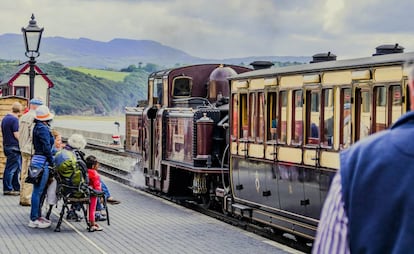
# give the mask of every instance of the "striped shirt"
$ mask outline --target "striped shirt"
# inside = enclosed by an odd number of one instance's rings
[[[312,253],[325,253],[329,254],[333,253],[338,254],[346,254],[350,253],[348,239],[348,218],[345,212],[341,189],[342,189],[341,182],[341,177],[338,171],[333,179],[329,192],[323,207],[315,241],[314,241]]]

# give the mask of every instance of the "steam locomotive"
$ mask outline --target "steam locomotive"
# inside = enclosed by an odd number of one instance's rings
[[[256,223],[290,233],[296,237],[310,240],[314,239],[320,212],[332,179],[339,166],[339,152],[368,135],[386,129],[409,108],[406,63],[414,58],[414,53],[405,53],[400,45],[381,45],[371,57],[338,61],[332,53],[315,55],[310,63],[285,67],[254,70],[234,65],[203,64],[177,68],[153,73],[148,78],[148,105],[126,108],[126,151],[142,154],[145,183],[148,188],[171,195],[198,202],[207,207],[218,207],[228,214],[244,218]]]

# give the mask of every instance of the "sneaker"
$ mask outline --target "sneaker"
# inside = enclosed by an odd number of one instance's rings
[[[99,224],[95,224],[91,227],[91,231],[93,232],[96,231],[103,231],[103,228],[98,225]]]
[[[4,193],[4,195],[15,196],[19,196],[20,194],[20,192],[18,191],[4,191],[3,195]]]
[[[80,221],[83,217],[77,214],[76,211],[72,210],[70,210],[67,214],[66,219],[69,220]]]
[[[39,220],[46,221],[44,222],[51,223],[51,220],[48,219],[44,217],[40,217]]]
[[[41,220],[40,218],[34,221],[30,221],[28,225],[31,228],[47,228],[51,226],[51,222],[47,222],[43,220]]]
[[[112,197],[109,197],[107,200],[107,202],[114,205],[118,204],[122,203],[121,202],[117,200]]]
[[[100,213],[96,213],[95,216],[95,220],[98,221],[106,221],[107,220],[106,216]]]

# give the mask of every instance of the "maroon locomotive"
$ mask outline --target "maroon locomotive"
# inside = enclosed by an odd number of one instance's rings
[[[125,150],[142,154],[145,185],[154,190],[177,196],[184,196],[195,200],[206,205],[211,205],[216,189],[223,189],[223,186],[228,186],[228,159],[224,150],[228,143],[226,139],[229,114],[229,103],[230,87],[228,78],[237,74],[252,70],[248,68],[231,65],[203,64],[176,68],[153,73],[149,76],[148,87],[148,104],[141,107],[126,107],[126,133]]]

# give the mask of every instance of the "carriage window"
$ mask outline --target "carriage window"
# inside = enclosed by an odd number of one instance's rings
[[[280,123],[276,123],[278,124],[276,126],[280,128],[280,133],[279,142],[284,143],[288,142],[287,141],[287,129],[288,109],[288,102],[287,104],[288,99],[288,95],[287,91],[281,91],[280,94],[280,105],[279,110],[280,110],[279,114],[280,118]]]
[[[234,142],[238,136],[239,121],[237,120],[239,119],[238,114],[239,110],[238,109],[238,94],[233,94],[232,99],[232,134],[231,138]]]
[[[340,121],[341,127],[340,129],[341,137],[340,143],[342,148],[346,148],[350,146],[351,142],[351,90],[350,88],[346,88],[341,90],[340,98],[341,104]]]
[[[250,93],[249,96],[249,117],[250,121],[249,137],[253,138],[254,139],[256,138],[257,128],[258,123],[257,120],[257,94],[255,93]]]
[[[191,93],[192,79],[188,77],[176,77],[173,82],[173,96],[182,97],[187,97],[191,95]]]
[[[277,117],[277,108],[276,110],[277,105],[277,101],[276,92],[270,92],[269,94],[268,92],[267,103],[267,139],[270,140],[276,140],[277,136],[277,126],[278,122]]]
[[[307,108],[310,108],[311,110],[307,110],[306,115],[306,130],[307,144],[319,144],[319,130],[320,108],[320,97],[319,90],[310,90],[306,92],[307,102]]]
[[[155,79],[153,84],[153,88],[154,104],[162,104],[162,93],[163,89],[162,84],[162,79]]]
[[[324,89],[322,92],[323,103],[322,106],[323,107],[322,111],[323,125],[324,123],[323,130],[324,130],[321,143],[322,142],[324,146],[331,146],[333,145],[334,123],[334,106],[333,89]]]
[[[297,90],[293,92],[293,105],[294,105],[292,118],[292,122],[294,130],[293,129],[292,136],[292,144],[302,144],[303,136],[303,105],[302,90]]]
[[[158,104],[163,104],[163,85],[162,80],[159,80],[161,81],[156,83],[156,87],[157,91],[156,91],[158,102]]]
[[[375,98],[374,105],[374,128],[373,132],[377,132],[383,130],[387,128],[387,114],[386,109],[387,91],[386,87],[382,86],[378,86],[374,88],[374,94]]]
[[[401,116],[402,112],[402,103],[401,86],[399,85],[395,85],[390,87],[390,93],[391,99],[388,101],[391,101],[390,106],[389,104],[390,110],[389,108],[390,114],[389,121],[388,123],[389,127],[392,123],[395,123],[397,119]]]
[[[15,94],[16,96],[20,96],[26,98],[26,87],[15,87]]]
[[[247,94],[240,94],[239,109],[239,126],[241,126],[241,132],[239,136],[241,138],[247,138],[248,136],[248,115],[247,108],[248,110],[247,103]]]
[[[362,110],[359,115],[360,115],[360,120],[359,118],[360,123],[358,127],[359,127],[358,138],[361,139],[368,136],[371,132],[370,128],[371,108],[370,106],[371,102],[371,98],[370,91],[367,89],[363,89],[365,90],[361,90],[361,95],[362,103],[361,101]]]
[[[264,106],[264,94],[265,93],[261,92],[257,95],[259,96],[258,113],[258,136],[257,141],[262,142],[263,142],[264,138],[265,128]]]

